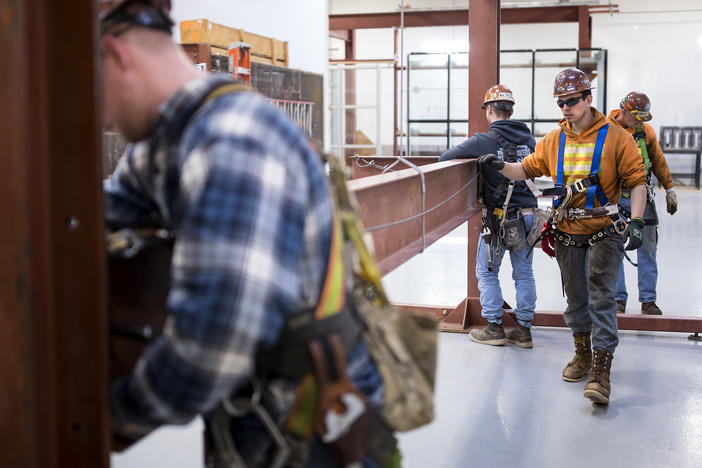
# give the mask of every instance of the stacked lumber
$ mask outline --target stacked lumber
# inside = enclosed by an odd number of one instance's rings
[[[286,67],[288,66],[288,42],[251,33],[247,31],[215,23],[205,19],[193,20],[181,21],[180,25],[181,39],[181,44],[197,44],[206,43],[211,45],[211,54],[227,56],[229,45],[236,42],[243,42],[251,45],[251,61]]]

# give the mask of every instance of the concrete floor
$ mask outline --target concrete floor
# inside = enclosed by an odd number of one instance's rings
[[[534,328],[534,349],[522,349],[511,345],[496,347],[476,344],[462,334],[441,334],[436,395],[437,417],[431,425],[400,436],[405,467],[525,467],[554,468],[567,467],[702,467],[702,342],[687,341],[685,333],[622,332],[612,367],[612,391],[610,407],[596,406],[582,396],[585,382],[567,383],[561,379],[561,370],[573,355],[572,337],[568,329]],[[666,315],[702,316],[702,266],[700,250],[696,248],[702,223],[702,191],[678,188],[679,210],[673,217],[664,212],[664,192],[658,193],[660,215],[658,304]],[[417,257],[383,278],[392,301],[421,304],[455,305],[466,296],[467,258],[466,231],[465,225],[446,236]],[[563,310],[565,306],[557,263],[539,251],[535,251],[534,264],[539,310]],[[639,313],[635,267],[625,264],[629,297],[627,313]],[[509,261],[504,261],[500,274],[505,300],[513,305],[515,296]]]
[[[436,395],[436,419],[432,424],[400,436],[405,468],[516,467],[587,467],[702,467],[702,343],[686,340],[687,334],[632,332],[622,332],[612,366],[612,393],[610,407],[598,407],[582,396],[585,383],[565,383],[561,378],[562,369],[573,353],[572,337],[567,329],[540,328],[533,331],[535,348],[523,350],[514,346],[494,347],[473,343],[463,334],[441,334]],[[702,192],[683,188],[678,190],[680,208],[674,217],[664,212],[664,192],[657,193],[662,221],[659,236],[659,269],[658,304],[666,315],[702,316],[701,250],[696,248],[702,224]],[[383,278],[390,298],[395,302],[455,306],[466,296],[467,260],[466,229],[463,225],[434,244],[423,253]],[[167,427],[158,430],[122,454],[111,456],[114,468],[157,467],[201,467],[200,420],[182,428]],[[563,310],[566,301],[562,297],[557,263],[537,250],[534,261],[539,310]],[[628,313],[638,313],[635,268],[626,264],[629,295]],[[501,273],[506,302],[515,303],[509,262],[505,261]]]

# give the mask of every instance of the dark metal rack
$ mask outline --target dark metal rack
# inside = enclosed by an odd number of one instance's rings
[[[465,55],[469,52],[447,53],[412,52],[407,55],[407,89],[406,93],[407,99],[407,154],[411,154],[411,136],[410,125],[417,123],[427,123],[446,124],[446,148],[450,148],[451,128],[452,123],[468,123],[468,119],[451,119],[451,70],[458,67],[452,67],[452,57],[456,55]],[[581,56],[593,52],[602,53],[603,66],[599,76],[601,80],[601,95],[598,99],[603,112],[606,110],[607,94],[607,50],[600,48],[555,48],[551,49],[511,49],[501,50],[500,54],[521,53],[531,53],[531,64],[519,65],[500,68],[531,67],[531,110],[529,119],[515,119],[525,123],[530,126],[533,134],[537,123],[556,123],[561,119],[537,119],[535,114],[536,68],[547,67],[561,67],[574,66],[580,69],[582,64]],[[419,118],[415,119],[410,118],[410,113],[411,98],[410,100],[412,70],[431,69],[447,70],[446,103],[446,119],[428,119]],[[537,65],[536,58],[538,53],[556,53],[558,52],[572,52],[576,55],[574,62]],[[411,57],[424,55],[445,55],[447,59],[446,66],[412,67]],[[589,61],[589,64],[596,64],[596,61]]]

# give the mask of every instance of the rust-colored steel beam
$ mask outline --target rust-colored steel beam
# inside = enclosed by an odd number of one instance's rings
[[[63,3],[47,0],[28,0],[20,2],[0,2],[0,62],[4,64],[0,100],[4,104],[0,119],[0,140],[3,146],[3,169],[0,173],[0,196],[3,208],[3,220],[0,224],[0,365],[0,467],[54,468],[63,467],[101,468],[109,466],[109,428],[107,412],[107,323],[105,311],[105,268],[98,99],[95,1],[77,0],[67,9]]]
[[[410,167],[393,156],[363,156],[357,161],[351,157],[347,158],[347,163],[352,169],[352,179],[354,179],[381,174],[383,168],[388,167],[392,165],[392,171],[402,170]],[[438,156],[413,156],[405,158],[417,166],[421,166],[438,162]]]
[[[474,160],[457,160],[421,166],[425,181],[425,211],[431,209],[455,195],[452,199],[424,217],[425,247],[457,227],[481,209],[477,199],[477,166]],[[362,220],[367,229],[406,219],[422,213],[422,189],[420,174],[413,169],[405,169],[400,171],[348,181],[348,186],[355,194],[360,206]],[[376,258],[383,274],[387,273],[422,251],[422,217],[394,226],[372,231]],[[470,185],[459,191],[469,181]]]
[[[356,121],[357,117],[357,113],[356,109],[343,109],[340,111],[345,113],[345,144],[356,144],[356,139],[357,125]],[[348,69],[343,72],[345,75],[345,104],[351,106],[357,104],[356,75],[356,70]],[[356,48],[356,30],[350,30],[348,39],[345,43],[345,60],[355,60],[356,56],[355,52]],[[355,151],[351,148],[345,150],[344,155],[350,155]]]
[[[469,41],[471,48],[469,58],[470,65],[469,70],[468,134],[472,135],[477,132],[484,132],[488,130],[488,123],[485,117],[485,111],[481,108],[486,90],[499,82],[500,18],[499,0],[470,0],[469,4],[471,12],[469,27]]]
[[[617,314],[618,330],[656,331],[665,332],[673,332],[698,333],[702,332],[702,317],[693,317],[671,316],[664,315],[658,316],[653,316],[637,314]],[[539,326],[566,327],[562,312],[554,311],[537,311],[534,318],[533,324]],[[513,312],[508,312],[513,316]]]
[[[483,326],[487,324],[480,314],[480,307],[479,298],[466,298],[457,307],[442,305],[422,305],[402,303],[394,304],[402,310],[420,312],[442,320],[442,331],[462,333],[469,333],[474,327]],[[622,314],[617,316],[618,322],[618,330],[668,332],[695,333],[702,333],[702,317],[664,316],[654,316],[635,314]],[[564,319],[563,312],[553,311],[536,311],[532,325],[546,327],[567,327]],[[506,310],[502,320],[506,328],[515,327],[516,317],[512,310]]]
[[[329,37],[335,38],[338,39],[345,41],[350,41],[351,39],[351,31],[349,30],[330,30],[329,33]]]
[[[585,49],[592,47],[591,35],[592,31],[592,18],[590,14],[588,6],[580,6],[578,9],[578,21],[579,25],[578,32],[578,49]]]
[[[507,8],[501,9],[501,24],[548,23],[579,22],[579,6],[555,6],[553,7]],[[399,27],[401,22],[400,13],[393,12],[389,13],[379,13],[336,15],[329,15],[329,30],[386,28]],[[457,9],[455,10],[419,11],[405,11],[404,22],[405,27],[444,26],[458,26],[469,25],[469,9]]]

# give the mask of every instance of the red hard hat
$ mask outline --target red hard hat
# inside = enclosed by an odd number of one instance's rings
[[[650,112],[650,102],[648,97],[643,93],[635,91],[632,91],[625,96],[620,103],[620,108],[629,112],[635,116],[640,121],[648,121],[652,119],[652,116]]]
[[[554,83],[554,88],[553,97],[559,97],[564,96],[587,90],[594,89],[587,75],[582,71],[576,68],[567,68],[559,73],[556,77]]]
[[[497,84],[488,89],[485,95],[484,101],[482,106],[483,110],[487,104],[491,102],[503,101],[508,102],[514,104],[515,102],[512,91],[507,87],[501,84]]]

